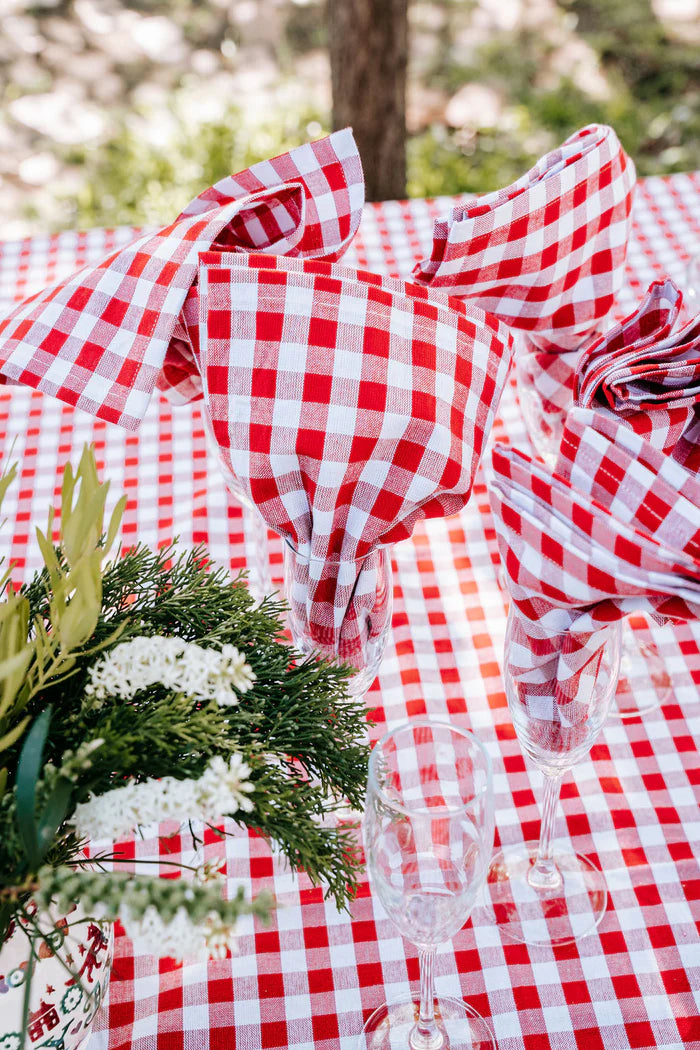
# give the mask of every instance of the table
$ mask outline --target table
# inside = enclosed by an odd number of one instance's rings
[[[555,950],[506,944],[481,910],[437,957],[437,984],[443,994],[466,997],[490,1022],[500,1050],[636,1050],[700,1048],[700,625],[658,629],[655,637],[674,682],[674,701],[634,723],[609,720],[591,754],[564,782],[558,832],[580,851],[595,858],[607,876],[611,902],[600,928],[578,945]],[[254,893],[272,885],[282,905],[271,928],[242,927],[239,955],[234,960],[183,966],[134,954],[128,939],[118,935],[109,1001],[91,1038],[89,1050],[218,1050],[272,1048],[351,1050],[368,1013],[418,980],[417,954],[395,931],[364,880],[350,919],[324,900],[321,891],[279,869],[264,841],[241,834],[225,844],[229,879],[247,879]],[[459,517],[420,524],[412,539],[394,548],[395,604],[392,639],[367,702],[378,714],[374,735],[407,716],[431,715],[473,728],[485,742],[495,763],[497,842],[508,843],[537,836],[540,775],[526,764],[510,723],[501,675],[506,600],[498,584],[495,534],[481,474],[470,504]],[[246,564],[241,508],[226,494],[208,449],[198,405],[175,409],[155,398],[138,434],[128,433],[24,388],[0,390],[0,426],[4,455],[20,461],[19,480],[7,497],[0,549],[16,561],[16,579],[31,572],[40,564],[32,530],[58,496],[60,471],[88,440],[94,442],[99,463],[118,493],[128,493],[122,539],[160,545],[178,535],[184,544],[206,543],[215,559],[237,570]],[[620,316],[630,311],[652,279],[667,273],[680,282],[691,250],[700,249],[700,175],[645,179],[638,188],[626,284],[618,304]],[[133,229],[62,234],[0,245],[0,308],[130,240]],[[370,205],[345,263],[405,275],[430,245],[433,217],[453,202],[417,200]],[[494,429],[494,438],[528,446],[513,386],[507,388]],[[270,535],[272,578],[281,580],[282,551],[279,539]],[[153,843],[135,844],[134,859],[153,856]]]

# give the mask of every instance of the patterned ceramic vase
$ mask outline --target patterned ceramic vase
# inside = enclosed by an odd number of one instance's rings
[[[0,948],[0,1050],[38,1050],[45,1047],[54,1050],[75,1050],[86,1042],[92,1022],[103,1000],[109,979],[113,946],[113,929],[111,923],[98,923],[86,917],[78,906],[67,916],[41,920],[41,929],[46,930],[53,924],[53,931],[39,945],[31,985],[27,1036],[23,1046],[21,1042],[22,1021],[29,953],[29,934],[23,920],[15,921],[8,937]]]

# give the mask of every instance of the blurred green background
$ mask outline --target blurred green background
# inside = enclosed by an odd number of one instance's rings
[[[169,221],[195,193],[224,175],[320,134],[329,128],[331,101],[324,0],[18,0],[3,0],[0,27],[0,214],[2,239],[66,228]],[[408,105],[408,195],[421,196],[486,191],[507,184],[578,127],[593,121],[612,123],[642,175],[700,168],[700,0],[411,0]]]

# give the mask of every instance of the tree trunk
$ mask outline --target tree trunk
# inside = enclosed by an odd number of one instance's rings
[[[406,191],[406,160],[405,151],[406,129],[405,103],[408,29],[408,0],[328,0],[328,18],[333,98],[333,125],[335,129],[352,126],[363,163],[367,200],[403,198]]]

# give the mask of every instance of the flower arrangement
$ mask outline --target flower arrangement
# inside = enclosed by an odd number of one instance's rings
[[[120,918],[128,934],[146,951],[179,957],[233,950],[237,920],[246,912],[266,916],[274,903],[268,898],[249,899],[242,890],[229,900],[209,866],[172,880],[119,871],[120,843],[137,833],[157,835],[164,820],[187,825],[197,843],[197,829],[209,824],[222,836],[236,832],[235,825],[260,831],[295,869],[301,868],[343,907],[352,895],[359,865],[354,826],[337,817],[347,805],[362,805],[367,758],[365,708],[346,693],[347,670],[298,656],[282,639],[281,606],[269,598],[256,607],[243,582],[209,566],[203,549],[180,553],[173,547],[155,552],[141,545],[112,554],[125,502],[120,500],[105,526],[108,485],[100,482],[92,451],[85,449],[77,471],[65,468],[57,523],[52,511],[46,532],[36,531],[45,566],[25,587],[13,588],[10,570],[1,565],[0,642],[0,946],[17,923],[28,933],[29,976],[40,944],[51,936],[39,920],[50,904],[66,914],[75,902],[100,921]],[[87,841],[111,838],[111,850],[86,857]],[[0,504],[14,476],[13,468],[0,477]]]

